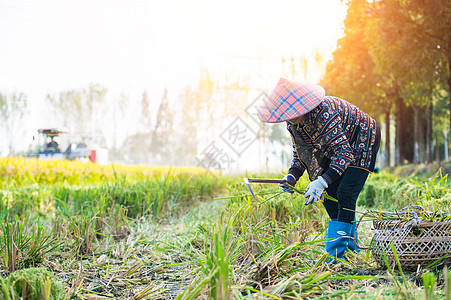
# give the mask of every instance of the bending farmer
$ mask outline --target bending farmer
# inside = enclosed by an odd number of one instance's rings
[[[293,81],[281,78],[273,91],[258,110],[258,116],[261,121],[269,123],[285,122],[292,139],[293,153],[292,163],[288,174],[283,178],[293,187],[306,170],[311,182],[307,187],[304,195],[306,199],[305,206],[320,200],[324,190],[329,195],[338,200],[338,203],[327,199],[322,202],[331,220],[327,225],[325,251],[335,258],[342,258],[346,250],[358,251],[356,234],[354,237],[356,202],[370,172],[374,170],[376,157],[380,143],[380,128],[375,120],[355,106],[344,100],[330,96],[325,96],[325,91],[321,86]],[[288,186],[281,185],[284,191],[293,192]],[[336,259],[329,259],[329,262],[336,262]]]

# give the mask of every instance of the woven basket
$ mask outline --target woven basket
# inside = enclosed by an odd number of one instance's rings
[[[419,215],[414,213],[409,221],[403,220],[373,220],[374,232],[371,248],[373,256],[379,265],[386,268],[386,264],[384,261],[384,251],[389,264],[390,268],[398,268],[395,256],[389,244],[393,243],[397,255],[402,269],[408,271],[416,271],[420,265],[422,269],[432,264],[436,267],[443,266],[451,261],[451,221],[444,221],[436,222],[419,220]],[[394,214],[399,216],[406,213],[400,212]],[[419,213],[423,215],[429,215],[423,211]]]

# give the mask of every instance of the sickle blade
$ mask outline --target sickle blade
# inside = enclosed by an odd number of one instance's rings
[[[260,202],[256,197],[250,185],[249,178],[244,178],[244,180],[245,184],[249,191],[256,201]]]

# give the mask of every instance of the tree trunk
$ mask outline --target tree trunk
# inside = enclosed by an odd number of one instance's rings
[[[397,92],[395,97],[396,109],[396,150],[395,165],[398,166],[403,164],[407,162],[412,162],[414,154],[413,129],[411,126],[412,120],[408,118],[414,115],[414,110],[406,106],[403,98]]]
[[[415,105],[414,108],[414,153],[413,162],[414,164],[418,164],[420,162],[419,145],[420,138],[419,134],[420,130],[419,128],[420,126],[419,121],[420,107],[417,105]]]
[[[448,133],[447,126],[445,126],[444,129],[444,161],[448,161],[449,160],[448,151]]]
[[[390,111],[388,108],[385,113],[385,126],[386,130],[385,135],[385,152],[386,156],[385,159],[386,159],[385,163],[388,168],[390,165],[391,156],[390,153]]]
[[[435,160],[436,162],[440,162],[440,145],[438,141],[438,140],[437,138],[435,145],[436,143],[435,152]]]
[[[448,88],[449,106],[450,120],[449,125],[450,131],[451,129],[451,96],[450,98],[451,92],[451,38],[449,38],[447,47],[446,52],[448,67],[448,80],[447,78]]]
[[[426,148],[426,141],[427,121],[427,106],[424,106],[420,108],[419,119],[419,131],[418,135],[419,143],[419,147],[420,163],[424,163],[426,159],[426,154],[425,156]]]
[[[396,96],[395,103],[396,107],[395,122],[396,127],[395,148],[395,166],[398,166],[402,164],[401,154],[402,152],[402,136],[401,132],[402,124],[403,107],[404,109],[403,99],[397,95]]]
[[[431,163],[432,161],[432,148],[431,150],[432,144],[432,128],[433,108],[431,98],[429,98],[427,106],[427,116],[428,114],[427,120],[426,139],[426,163]]]
[[[451,38],[449,39],[448,40],[447,54],[448,70],[448,81],[447,79],[448,87],[448,95],[450,95],[451,95]],[[449,102],[450,122],[449,127],[451,131],[451,97],[449,96]]]

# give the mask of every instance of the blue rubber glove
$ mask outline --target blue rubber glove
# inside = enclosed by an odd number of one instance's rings
[[[305,205],[311,204],[316,202],[321,199],[321,197],[324,191],[328,186],[327,182],[320,176],[316,180],[312,181],[307,187],[304,196],[307,200],[305,203]]]
[[[282,179],[284,180],[289,184],[294,187],[297,181],[293,174],[288,174]],[[279,184],[279,185],[284,193],[285,192],[294,193],[294,190],[285,184],[283,183]]]

